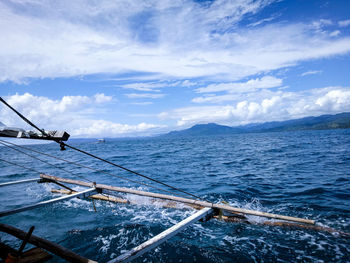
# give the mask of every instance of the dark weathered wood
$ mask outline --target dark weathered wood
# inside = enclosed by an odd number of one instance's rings
[[[29,239],[33,232],[35,228],[33,225],[28,232],[23,240],[23,241],[18,251],[18,253],[19,257],[22,253],[25,247],[28,242]]]
[[[308,224],[315,224],[315,221],[307,219],[287,216],[246,209],[238,208],[227,205],[221,204],[215,204],[203,201],[202,201],[174,196],[143,191],[136,190],[122,187],[118,187],[101,184],[96,184],[96,187],[102,189],[113,191],[133,194],[143,196],[175,201],[177,202],[200,206],[205,207],[221,209],[229,212],[238,213],[257,216],[276,219]],[[54,180],[62,182],[84,186],[89,187],[93,187],[93,184],[76,180],[68,179],[42,174],[41,173],[40,177],[46,179]]]
[[[4,243],[0,242],[0,259],[1,257],[4,261],[5,260],[9,252],[10,253],[14,254],[18,251],[13,248],[9,246]]]
[[[142,255],[148,251],[158,246],[179,232],[183,230],[188,226],[214,212],[212,208],[204,208],[182,221],[173,226],[157,235],[147,241],[136,247],[128,251],[114,259],[109,261],[108,263],[129,262],[134,259]]]
[[[36,247],[26,251],[23,254],[20,258],[20,263],[42,263],[47,261],[52,258],[52,255],[48,253],[44,250]]]
[[[62,246],[34,235],[31,235],[31,236],[28,241],[30,243],[37,247],[43,248],[44,249],[70,262],[92,263],[96,262],[81,256]],[[0,231],[9,234],[22,240],[23,240],[26,234],[27,233],[17,228],[4,224],[0,223]]]
[[[97,190],[95,188],[91,188],[86,190],[67,196],[64,196],[57,198],[45,201],[19,208],[5,211],[0,212],[0,217],[6,216],[33,209],[39,207],[54,203],[63,201],[77,197],[84,196],[88,196],[94,193],[97,193]]]

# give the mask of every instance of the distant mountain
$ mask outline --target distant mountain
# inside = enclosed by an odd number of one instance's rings
[[[242,130],[238,128],[229,127],[229,126],[220,125],[213,123],[210,123],[206,124],[198,124],[188,129],[183,130],[179,131],[173,131],[165,135],[168,136],[190,136],[209,135],[221,135],[237,133],[242,132]]]
[[[241,126],[241,128],[247,132],[258,132],[281,131],[306,130],[311,130],[334,129],[343,129],[350,128],[350,113],[342,113],[334,115],[324,115],[316,117],[307,117],[299,119],[295,119],[286,121],[276,122],[268,122],[260,124],[253,125]]]
[[[1,122],[0,122],[0,126],[6,126]]]
[[[345,129],[350,128],[350,113],[341,113],[334,115],[324,115],[316,117],[307,117],[299,119],[295,119],[286,121],[258,123],[235,127],[220,125],[214,123],[202,124],[198,124],[188,129],[183,130],[179,131],[173,131],[161,136],[174,137],[192,136],[215,135],[221,135],[243,133],[271,132],[284,131],[309,130],[339,129]]]

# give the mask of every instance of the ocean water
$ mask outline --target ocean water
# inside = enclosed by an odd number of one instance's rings
[[[75,146],[126,167],[215,202],[225,201],[234,206],[316,220],[319,225],[331,227],[344,232],[350,233],[350,130],[328,130],[249,134],[174,139],[154,138],[119,140],[107,140],[105,144],[92,141],[71,142]],[[350,262],[350,239],[334,234],[303,229],[255,225],[265,219],[249,216],[251,224],[229,223],[213,219],[204,223],[196,223],[162,245],[139,258],[135,262],[344,262]],[[0,222],[24,229],[35,226],[34,234],[58,243],[88,258],[104,262],[139,244],[192,214],[192,210],[165,208],[153,204],[145,197],[119,194],[140,203],[140,205],[126,205],[95,201],[96,213],[90,200],[75,199],[1,218]],[[147,186],[143,186],[36,154],[35,157],[48,161],[60,168],[55,168],[7,148],[0,146],[0,158],[21,164],[48,174],[81,180],[85,178],[100,183],[130,187],[141,190],[156,191]],[[49,189],[58,187],[51,184],[28,183],[0,188],[0,210],[11,209],[56,197]],[[148,182],[136,176],[72,150],[60,151],[57,144],[25,146],[134,180]],[[35,177],[39,174],[0,161],[0,183]],[[1,239],[9,244],[18,246],[18,241],[0,232]],[[50,262],[63,262],[56,257]],[[77,191],[84,188],[73,186]]]

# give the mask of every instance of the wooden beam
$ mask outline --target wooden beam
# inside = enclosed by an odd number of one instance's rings
[[[0,217],[1,217],[17,213],[33,209],[39,207],[54,203],[63,201],[77,197],[84,196],[86,197],[95,193],[97,193],[97,190],[95,188],[91,188],[74,194],[53,199],[45,201],[19,208],[11,210],[4,211],[0,212]]]
[[[8,182],[2,183],[1,182],[0,187],[5,186],[17,184],[26,183],[32,182],[40,180],[40,178],[33,178],[31,179],[27,179],[15,181]]]
[[[62,246],[34,235],[31,235],[31,236],[28,241],[31,244],[37,247],[39,247],[44,249],[70,262],[91,263],[98,263],[96,262],[91,260],[83,257]],[[13,227],[12,226],[0,223],[0,231],[9,234],[22,240],[23,240],[26,234],[27,233],[17,228]]]
[[[148,251],[160,245],[173,236],[195,222],[213,213],[213,208],[203,208],[203,209],[192,215],[184,220],[180,222],[168,229],[138,246],[130,250],[116,258],[112,260],[108,261],[108,263],[128,262],[142,255]]]
[[[263,217],[276,219],[308,224],[314,225],[316,221],[307,219],[287,216],[246,209],[238,208],[227,205],[221,204],[217,204],[191,199],[174,196],[143,191],[136,190],[122,187],[118,187],[101,184],[96,184],[96,187],[101,189],[138,195],[174,201],[187,204],[196,205],[204,207],[215,208],[219,209],[233,213],[238,213]],[[44,179],[54,180],[62,182],[84,186],[89,187],[93,187],[93,184],[76,180],[62,178],[43,174],[39,176]]]
[[[89,198],[99,200],[108,201],[118,203],[120,203],[127,204],[131,202],[125,199],[119,198],[112,196],[106,196],[102,195],[98,194],[100,195],[92,195],[87,198]],[[76,191],[72,191],[60,189],[51,189],[51,192],[54,193],[66,194],[71,195],[69,194],[77,193]]]
[[[273,221],[269,221],[249,222],[247,218],[240,214],[235,213],[231,213],[227,215],[213,215],[213,218],[227,222],[238,223],[252,224],[266,226],[270,226],[290,228],[300,228],[309,230],[326,232],[339,235],[341,237],[349,238],[350,234],[345,232],[340,231],[332,228],[322,226],[306,224],[297,223],[293,222]],[[112,196],[94,195],[88,197],[90,198],[104,201],[108,201],[118,203],[134,205],[139,205],[137,202],[130,200],[118,198]],[[159,204],[165,208],[179,208],[176,205],[177,203],[173,201],[169,201],[161,200],[161,204],[158,199],[152,199],[151,202],[153,205],[156,201],[158,206]],[[200,211],[203,207],[185,204],[185,206],[179,207],[182,209],[189,209],[193,208]],[[67,194],[71,194],[71,192],[67,190],[59,189],[52,189],[51,192],[56,193]]]

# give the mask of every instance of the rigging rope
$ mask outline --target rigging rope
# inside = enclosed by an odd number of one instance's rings
[[[192,194],[188,192],[172,186],[168,184],[164,183],[160,181],[147,176],[114,163],[102,158],[87,152],[77,148],[69,145],[61,141],[54,140],[61,145],[61,149],[64,149],[64,145],[65,146],[77,151],[94,158],[107,163],[114,166],[129,172],[157,183],[177,191],[181,192],[185,194],[196,198],[205,201],[209,202],[208,201],[196,195]],[[49,136],[44,130],[39,128],[20,113],[12,107],[4,100],[0,97],[0,101],[3,103],[11,109],[20,117],[26,122],[33,127],[41,132],[44,136]]]
[[[0,161],[2,161],[13,165],[16,166],[29,170],[35,172],[39,174],[40,174],[42,173],[32,168],[27,167],[16,163],[5,160],[1,158],[0,157]]]
[[[157,187],[138,181],[119,176],[100,170],[75,162],[71,161],[55,156],[45,153],[29,148],[19,145],[6,141],[0,139],[0,142],[6,143],[14,146],[20,148],[30,151],[40,154],[59,160],[78,166],[84,168],[92,170],[97,172],[102,173],[122,179],[128,181],[138,184],[144,185],[158,190],[173,194],[173,193],[165,189]],[[178,195],[183,197],[185,197],[182,195]]]
[[[92,182],[92,181],[88,179],[78,175],[66,170],[65,169],[50,163],[35,156],[29,154],[16,148],[6,144],[5,141],[1,140],[0,139],[0,144],[1,144],[9,148],[19,152],[32,158],[44,163],[53,167],[57,169],[60,169],[67,173],[72,174],[70,175],[76,176],[82,178],[82,179],[87,181]]]
[[[12,110],[27,123],[39,131],[44,135],[49,137],[49,136],[44,130],[39,128],[25,117],[10,105],[4,100],[0,96],[0,101],[10,108]]]
[[[82,150],[67,144],[63,142],[61,142],[61,146],[62,144],[65,146],[82,153],[99,160],[107,163],[124,170],[134,174],[152,181],[158,183],[162,185],[186,194],[196,198],[196,199],[200,199],[206,201],[206,200],[198,196],[185,191],[167,184],[155,179],[137,172],[124,167],[97,156]]]

